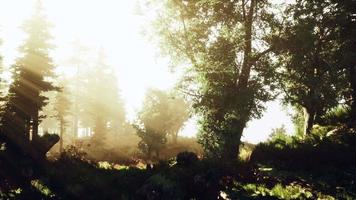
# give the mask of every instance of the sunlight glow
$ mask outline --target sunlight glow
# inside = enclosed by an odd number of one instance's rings
[[[134,119],[137,111],[141,106],[145,92],[148,88],[153,87],[161,89],[167,89],[173,87],[179,78],[179,73],[170,73],[169,62],[164,58],[158,56],[159,50],[142,34],[143,30],[143,26],[147,21],[144,16],[138,15],[135,11],[138,2],[131,0],[54,0],[43,0],[46,14],[53,25],[52,32],[54,39],[53,43],[58,47],[52,52],[54,60],[60,71],[70,73],[71,69],[66,68],[66,61],[70,55],[68,47],[73,41],[77,40],[84,44],[94,48],[103,48],[107,54],[107,63],[111,65],[115,68],[118,78],[118,84],[121,91],[121,95],[125,102],[126,111],[130,120]],[[0,37],[3,41],[0,51],[4,58],[4,65],[9,66],[14,63],[14,60],[17,56],[17,49],[24,37],[20,27],[24,19],[28,18],[32,11],[35,0],[12,0],[10,1],[0,0],[1,4],[0,11]],[[250,122],[249,127],[245,133],[244,140],[250,141],[255,143],[266,139],[272,128],[279,127],[284,123],[287,127],[288,132],[292,130],[292,126],[290,120],[277,102],[272,102],[269,107],[263,120]],[[181,135],[194,136],[197,130],[196,125],[196,120],[192,119],[187,124]]]

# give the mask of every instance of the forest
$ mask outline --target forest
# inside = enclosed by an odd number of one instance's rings
[[[19,44],[15,58],[8,65],[4,48],[0,48],[0,199],[47,200],[81,199],[85,200],[138,199],[156,200],[165,199],[173,200],[246,199],[356,199],[356,0],[348,0],[137,0],[136,12],[148,19],[143,32],[147,39],[168,62],[167,67],[175,73],[180,70],[179,80],[172,88],[166,89],[147,87],[140,108],[135,112],[135,116],[130,118],[125,106],[128,102],[118,83],[120,75],[107,57],[107,49],[100,47],[93,48],[77,39],[66,50],[68,58],[65,64],[58,63],[54,56],[58,47],[53,42],[57,36],[52,33],[56,25],[47,16],[45,5],[52,1],[36,0],[31,13],[21,26],[24,38]],[[250,121],[262,118],[268,108],[268,102],[278,101],[293,111],[290,115],[294,129],[291,134],[284,126],[272,128],[267,140],[256,144],[242,140]],[[197,118],[197,136],[187,137],[180,134],[191,118]],[[128,78],[136,81],[151,74]],[[7,42],[1,36],[1,24],[0,20],[0,45]],[[125,57],[125,52],[119,52],[116,57]],[[132,94],[138,93],[132,85]],[[137,53],[137,60],[144,56]],[[65,70],[59,65],[67,65]],[[151,68],[147,65],[138,68]]]

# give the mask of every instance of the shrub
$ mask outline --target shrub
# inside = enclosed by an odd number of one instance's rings
[[[317,168],[322,165],[335,166],[347,166],[356,164],[356,157],[354,156],[356,152],[356,133],[351,130],[341,130],[341,129],[332,135],[323,137],[312,136],[302,141],[294,138],[290,141],[280,140],[274,140],[258,144],[252,154],[250,159],[252,163],[258,163],[272,165],[279,168],[296,169],[302,169]]]
[[[196,154],[192,152],[190,152],[184,151],[186,152],[182,152],[178,154],[176,159],[177,161],[177,166],[186,167],[188,167],[194,164],[198,161],[198,158]]]

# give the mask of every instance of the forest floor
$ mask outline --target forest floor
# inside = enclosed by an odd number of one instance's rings
[[[257,145],[249,161],[237,161],[233,163],[226,163],[219,160],[199,159],[192,153],[184,153],[177,156],[177,158],[159,162],[153,165],[142,163],[130,166],[106,162],[96,162],[83,158],[81,154],[75,151],[67,151],[57,159],[48,161],[40,172],[35,172],[28,181],[28,185],[21,185],[11,184],[14,179],[13,175],[6,175],[2,169],[0,185],[0,199],[83,199],[87,200],[135,199],[208,199],[342,199],[356,199],[356,180],[355,135],[345,134],[347,139],[341,140],[344,136],[335,137],[331,140],[324,140],[317,145],[307,143],[295,144],[293,148],[288,148],[287,144],[282,148],[275,143]],[[346,144],[339,141],[349,141]]]
[[[2,193],[1,199],[123,199],[356,199],[356,188],[355,184],[356,176],[356,165],[343,168],[328,167],[326,166],[311,170],[281,170],[268,166],[243,164],[243,163],[222,166],[211,161],[199,161],[183,166],[166,162],[162,162],[150,168],[142,167],[144,166],[132,167],[104,162],[93,163],[75,158],[64,157],[49,163],[46,175],[42,175],[35,179],[31,180],[31,191],[23,192],[21,188],[14,188],[8,193]]]

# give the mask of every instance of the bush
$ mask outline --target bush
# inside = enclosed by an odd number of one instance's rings
[[[192,152],[190,152],[184,151],[186,152],[182,152],[178,154],[176,159],[177,161],[177,166],[186,167],[192,166],[194,164],[198,161],[198,158],[196,154]]]
[[[303,141],[294,138],[286,140],[275,139],[267,142],[258,144],[251,155],[251,162],[256,164],[257,163],[272,165],[279,168],[296,169],[304,169],[317,168],[322,165],[335,166],[343,166],[356,165],[356,157],[354,156],[356,152],[356,133],[352,130],[343,130],[339,129],[333,135],[322,137],[311,136]]]

